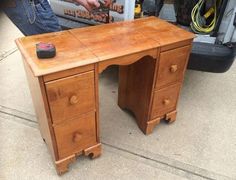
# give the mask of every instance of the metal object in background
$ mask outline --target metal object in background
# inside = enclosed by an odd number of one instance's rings
[[[164,19],[170,22],[176,23],[177,19],[176,21],[176,15],[175,11],[174,4],[170,3],[171,4],[164,3],[164,4],[160,11],[159,16],[161,19]]]
[[[196,4],[199,1],[197,0],[175,0],[175,7],[176,13],[177,23],[182,25],[185,26],[189,26],[191,22],[191,12],[193,8]]]
[[[135,3],[135,12],[134,10],[135,14],[134,12],[134,18],[140,18],[142,15],[142,2],[140,0],[136,0]]]
[[[224,15],[226,7],[229,1],[230,0],[222,0],[222,3],[218,11],[219,13],[215,28],[212,34],[212,36],[216,37],[218,34],[218,30],[219,32],[220,25],[222,21],[222,19]]]
[[[151,16],[155,15],[155,9],[156,3],[155,5],[155,0],[144,0],[143,4],[142,5],[143,15],[146,16]]]
[[[161,10],[163,6],[164,2],[164,0],[144,0],[142,6],[143,14],[146,16],[154,16],[158,17]]]
[[[198,33],[194,39],[194,42],[200,42],[204,43],[215,44],[216,40],[216,37],[212,37],[209,35],[200,35]]]
[[[155,0],[155,16],[158,17],[162,8],[164,4],[164,0]]]
[[[236,13],[236,8],[234,8],[232,12],[231,19],[229,23],[228,27],[223,40],[223,44],[225,44],[231,42],[233,38],[233,36],[235,32],[236,26],[235,28],[234,22],[236,15],[235,17]]]

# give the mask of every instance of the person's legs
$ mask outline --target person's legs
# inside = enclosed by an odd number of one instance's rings
[[[14,7],[4,8],[3,10],[6,14],[11,20],[21,31],[24,35],[31,35],[44,33],[51,32],[60,31],[61,27],[59,26],[58,21],[56,16],[53,12],[47,0],[16,0],[16,7]]]

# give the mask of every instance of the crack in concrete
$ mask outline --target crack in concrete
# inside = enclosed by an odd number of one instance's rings
[[[163,165],[167,167],[193,175],[202,178],[211,180],[220,179],[232,179],[228,177],[223,175],[208,171],[209,170],[204,169],[184,163],[180,161],[177,161],[161,155],[155,154],[157,156],[162,156],[159,158],[155,158],[149,157],[146,155],[142,155],[146,153],[134,152],[127,149],[129,148],[122,148],[103,141],[102,140],[102,144],[114,149],[136,156],[155,163]],[[34,115],[29,114],[11,108],[5,107],[0,105],[0,114],[4,114],[8,116],[15,117],[17,118],[13,120],[15,121],[25,125],[35,128],[36,128],[35,124],[38,124]],[[22,120],[27,122],[25,123],[17,121],[18,118]],[[32,126],[31,126],[27,123],[33,124]],[[162,169],[166,171],[168,170]]]
[[[19,50],[15,47],[15,48],[12,49],[8,51],[4,52],[0,54],[0,61],[4,60],[5,59],[9,56],[16,52],[17,51]]]
[[[37,120],[35,115],[29,114],[15,109],[6,107],[1,105],[0,106],[0,112],[19,118],[30,121],[36,123],[37,123]]]
[[[19,118],[23,120],[30,121],[28,122],[36,123],[36,124],[38,123],[30,119],[26,118],[16,115],[2,111],[0,109],[0,113],[6,114],[14,117]]]
[[[232,178],[219,174],[217,174],[213,172],[194,166],[184,163],[180,161],[177,161],[161,155],[156,154],[156,156],[162,156],[162,158],[155,158],[149,157],[140,153],[134,152],[129,150],[125,148],[118,147],[108,143],[102,141],[102,145],[103,144],[110,147],[130,154],[147,160],[166,166],[163,168],[158,168],[167,171],[165,168],[168,167],[176,170],[179,171],[185,172],[192,175],[202,178],[212,180],[220,179],[223,180],[229,180]],[[158,159],[163,159],[161,160],[156,160]],[[173,172],[174,171],[170,172],[173,173]],[[195,170],[190,170],[193,169]],[[178,174],[177,172],[176,174]]]

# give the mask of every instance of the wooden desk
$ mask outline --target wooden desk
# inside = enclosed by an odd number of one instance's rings
[[[21,52],[37,116],[42,137],[48,146],[56,165],[57,170],[59,174],[64,173],[67,169],[70,162],[74,161],[76,156],[82,154],[95,158],[101,154],[101,146],[99,136],[99,115],[98,78],[99,74],[110,65],[120,65],[119,74],[119,92],[118,105],[122,108],[126,108],[130,110],[135,114],[138,126],[146,134],[151,133],[154,127],[163,119],[172,123],[176,118],[176,107],[191,47],[191,45],[194,35],[164,21],[153,17],[132,21],[96,26],[53,33],[39,35],[21,38],[16,40],[17,45]],[[39,60],[36,55],[35,46],[37,42],[50,42],[56,45],[57,50],[57,54],[55,58],[47,60]]]

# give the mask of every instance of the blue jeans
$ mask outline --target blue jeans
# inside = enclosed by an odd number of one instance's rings
[[[47,0],[16,0],[16,7],[9,7],[2,9],[11,20],[20,30],[25,36],[30,35],[46,33],[51,32],[60,31],[61,29],[56,16],[53,12]]]

